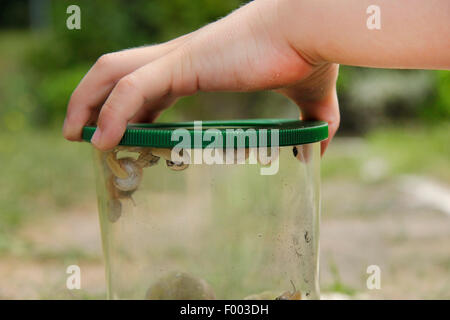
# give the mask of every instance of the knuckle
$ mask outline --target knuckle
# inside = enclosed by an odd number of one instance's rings
[[[174,72],[172,79],[172,89],[175,95],[183,96],[195,94],[199,89],[199,80],[196,71],[196,67],[195,62],[192,55],[192,50],[189,43],[178,49],[178,59],[176,59],[178,62],[175,66],[178,64],[178,68],[173,68],[178,72]]]
[[[120,80],[117,84],[115,90],[117,94],[123,96],[121,95],[132,96],[138,99],[143,103],[146,99],[146,98],[140,87],[135,75],[131,74],[129,74]]]
[[[101,111],[99,116],[98,125],[101,127],[107,123],[114,122],[117,117],[118,111],[114,104],[113,104],[106,102],[103,107]]]
[[[81,104],[80,96],[76,90],[71,94],[68,104],[67,109],[67,113],[70,117],[72,114]]]
[[[137,83],[135,77],[132,75],[128,75],[124,77],[117,83],[117,90],[121,91],[119,92],[124,92],[137,91]]]
[[[99,57],[96,62],[94,66],[99,69],[102,69],[110,67],[114,63],[115,59],[115,54],[113,53],[108,53]]]

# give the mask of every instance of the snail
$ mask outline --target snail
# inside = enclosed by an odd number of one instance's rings
[[[158,163],[159,157],[153,155],[150,148],[139,147],[121,146],[117,146],[115,150],[108,154],[107,161],[109,166],[118,166],[113,162],[117,162],[117,153],[121,151],[134,153],[138,153],[139,155],[136,161],[136,164],[143,168],[152,166]]]
[[[149,148],[148,148],[141,150],[138,159],[136,160],[136,164],[143,168],[148,167],[155,165],[159,161],[159,157],[153,154]]]
[[[142,167],[139,166],[133,158],[123,158],[118,160],[118,163],[121,169],[118,173],[122,173],[122,171],[126,171],[126,176],[120,176],[113,172],[115,176],[113,180],[114,185],[118,190],[127,192],[134,191],[138,188],[142,178]]]
[[[296,290],[295,286],[292,280],[290,281],[293,287],[293,292],[286,291],[276,298],[274,299],[277,300],[300,300],[302,299],[301,292]]]
[[[111,152],[107,154],[105,161],[107,165],[111,171],[116,177],[123,178],[127,178],[128,174],[126,170],[122,168],[116,157],[117,157],[117,153],[115,152]]]
[[[166,160],[166,163],[167,167],[175,171],[180,171],[185,169],[190,165],[182,163],[179,164],[169,160]]]
[[[132,158],[117,159],[117,151],[115,151],[107,154],[105,161],[111,173],[109,178],[107,181],[107,191],[109,196],[107,204],[107,215],[109,220],[113,223],[119,219],[122,213],[122,204],[121,200],[125,199],[129,199],[134,202],[132,196],[133,192],[138,188],[142,178],[142,164]]]
[[[133,201],[132,195],[138,188],[141,182],[143,174],[143,168],[149,167],[158,163],[160,157],[166,158],[167,167],[176,171],[182,170],[188,167],[188,163],[171,161],[171,149],[132,147],[119,146],[114,151],[107,153],[104,159],[107,166],[110,172],[110,176],[107,183],[107,189],[109,197],[107,209],[108,211],[108,217],[111,222],[116,222],[121,215],[122,209],[122,204],[121,200],[126,199]],[[121,151],[130,152],[140,154],[137,158],[128,157],[117,159],[117,153]],[[189,157],[188,153],[185,157],[181,152],[183,158]]]
[[[146,294],[146,299],[149,300],[212,300],[216,299],[215,295],[210,285],[204,280],[184,272],[173,272],[160,279],[149,288]]]
[[[189,154],[184,155],[183,151],[180,152],[180,157],[182,157],[187,160],[182,162],[174,161],[172,161],[172,154],[171,156],[172,151],[171,149],[163,148],[152,148],[151,151],[152,155],[159,157],[165,158],[167,167],[175,171],[180,171],[186,169],[189,165]]]

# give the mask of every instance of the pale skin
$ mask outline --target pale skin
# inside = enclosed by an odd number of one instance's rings
[[[165,43],[106,54],[100,57],[73,92],[69,103],[63,131],[66,140],[81,141],[82,126],[97,122],[98,128],[91,141],[99,150],[110,150],[119,143],[128,123],[153,122],[162,111],[172,105],[178,98],[202,91],[241,91],[274,90],[292,99],[300,107],[302,119],[328,121],[330,138],[322,143],[322,153],[338,129],[340,116],[336,88],[339,64],[385,68],[450,69],[450,1],[443,0],[256,0],[240,8],[226,17],[189,34]],[[369,30],[366,26],[366,8],[374,3],[381,8],[382,22],[381,30]]]

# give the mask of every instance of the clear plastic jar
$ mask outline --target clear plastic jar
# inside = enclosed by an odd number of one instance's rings
[[[319,299],[318,275],[320,202],[320,141],[325,139],[328,133],[327,124],[319,122],[308,123],[292,120],[248,120],[235,122],[204,122],[200,130],[191,123],[136,125],[128,127],[120,146],[109,152],[94,151],[102,238],[106,264],[107,296],[111,299]],[[228,153],[231,164],[206,162],[207,155],[211,156],[210,139],[193,141],[207,136],[206,130],[211,128],[226,141],[230,137],[237,138],[251,128],[259,134],[265,129],[278,134],[278,140],[270,136],[266,144],[260,136],[254,141],[244,138],[245,145],[215,149],[217,162]],[[184,156],[175,160],[172,152],[180,140],[173,142],[176,128],[183,128],[193,138],[178,155]],[[84,127],[83,138],[89,141],[95,127]],[[226,129],[242,129],[230,135]],[[258,156],[265,151],[271,158]]]

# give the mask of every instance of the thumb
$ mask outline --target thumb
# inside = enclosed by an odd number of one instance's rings
[[[322,156],[325,151],[329,143],[336,133],[338,129],[340,121],[339,105],[336,90],[336,82],[338,74],[338,65],[330,64],[319,67],[306,78],[292,86],[277,91],[294,101],[299,106],[301,113],[301,120],[307,120],[324,121],[328,123],[329,132],[329,136],[327,140],[321,142],[321,150]]]
[[[313,103],[309,103],[303,104],[301,102],[297,103],[300,107],[301,111],[301,120],[317,120],[324,121],[328,123],[329,136],[328,139],[321,142],[321,154],[323,155],[331,140],[337,132],[339,125],[340,121],[340,117],[338,100],[336,90],[334,89],[322,100]]]

